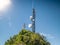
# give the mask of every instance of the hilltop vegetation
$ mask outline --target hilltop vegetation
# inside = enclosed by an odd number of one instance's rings
[[[44,37],[44,36],[39,35],[41,34],[36,33],[23,29],[22,31],[12,37],[9,38],[11,39],[8,39],[5,43],[5,45],[50,45],[50,44]]]

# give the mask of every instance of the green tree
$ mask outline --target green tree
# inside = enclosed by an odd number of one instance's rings
[[[11,36],[10,39],[8,39],[5,43],[5,45],[51,45],[46,39],[45,37],[37,33],[36,33],[23,29],[23,30],[16,35],[15,34],[12,38]]]

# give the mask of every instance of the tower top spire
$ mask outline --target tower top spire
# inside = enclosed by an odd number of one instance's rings
[[[34,1],[35,0],[32,0],[32,8],[35,8]]]

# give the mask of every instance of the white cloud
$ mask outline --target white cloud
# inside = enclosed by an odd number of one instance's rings
[[[50,34],[41,33],[39,34],[43,35],[49,39],[54,39],[55,37],[54,36]]]

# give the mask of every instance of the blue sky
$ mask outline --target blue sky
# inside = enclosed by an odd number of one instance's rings
[[[59,44],[60,40],[60,1],[46,1],[34,0],[34,6],[36,10],[36,32],[40,33],[46,36],[48,40],[51,44],[52,45],[59,45],[60,43]],[[31,22],[29,18],[32,14],[32,0],[12,0],[12,4],[10,5],[12,5],[10,9],[11,10],[5,11],[7,12],[2,12],[2,14],[1,13],[0,11],[0,15],[2,15],[4,16],[0,16],[0,45],[4,45],[4,43],[8,38],[9,40],[9,37],[14,35],[18,33],[20,30],[21,32],[22,26],[25,22],[26,24],[26,29],[30,30],[29,29],[31,30],[32,29],[28,28],[28,24],[32,23]]]

